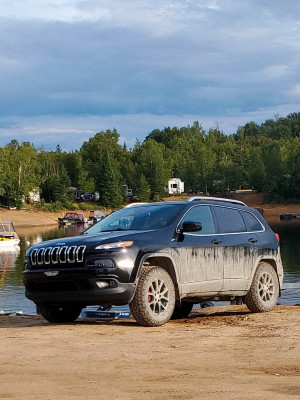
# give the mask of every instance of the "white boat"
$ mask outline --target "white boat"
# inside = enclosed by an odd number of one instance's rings
[[[14,228],[13,223],[9,220],[4,220],[0,219],[0,249],[5,248],[11,248],[18,245],[19,244],[20,240]]]

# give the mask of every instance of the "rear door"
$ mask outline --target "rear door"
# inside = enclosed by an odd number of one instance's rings
[[[254,215],[248,212],[230,207],[222,206],[214,206],[214,210],[220,234],[222,232],[224,247],[224,283],[222,288],[222,292],[226,292],[234,294],[235,291],[246,290],[254,267],[258,258],[260,246],[259,239],[257,232],[263,228]]]

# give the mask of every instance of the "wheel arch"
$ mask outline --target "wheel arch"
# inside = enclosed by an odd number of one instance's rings
[[[271,265],[274,269],[276,273],[279,284],[279,294],[281,297],[281,286],[279,281],[279,277],[277,264],[275,259],[271,257],[263,257],[258,260],[255,266],[255,267],[252,272],[251,281],[249,282],[252,282],[254,275],[257,269],[260,264],[260,263],[265,262]],[[250,284],[251,286],[251,283]],[[250,286],[249,287],[250,289]]]
[[[171,277],[174,284],[175,292],[175,297],[176,301],[180,301],[180,293],[178,283],[178,276],[173,258],[169,254],[161,253],[153,253],[149,254],[145,254],[139,265],[136,277],[136,282],[139,278],[140,274],[143,265],[152,266],[156,266],[160,267],[164,269],[168,272]]]

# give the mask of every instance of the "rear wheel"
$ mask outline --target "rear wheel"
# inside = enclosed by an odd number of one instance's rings
[[[174,311],[172,315],[171,319],[179,319],[188,317],[188,316],[192,310],[193,306],[193,303],[187,302],[182,301],[180,305],[181,306],[175,306]]]
[[[264,312],[269,311],[273,309],[277,303],[279,295],[279,284],[277,275],[275,270],[269,263],[265,262],[261,262],[258,266],[253,279],[250,289],[248,293],[245,297],[245,302],[250,311],[255,312]]]
[[[61,323],[72,322],[76,320],[79,316],[82,310],[82,307],[78,306],[70,305],[65,305],[61,306],[57,305],[38,305],[38,312],[48,321],[52,323]]]
[[[173,313],[175,304],[175,291],[172,279],[166,270],[160,267],[152,266],[144,266],[142,269],[139,280],[134,297],[129,306],[132,314],[135,319],[140,325],[147,326],[160,326],[167,322],[171,317]]]

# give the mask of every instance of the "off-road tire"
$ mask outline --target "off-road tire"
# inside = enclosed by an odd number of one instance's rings
[[[38,311],[43,317],[45,319],[49,322],[54,323],[63,323],[72,322],[76,320],[79,316],[82,310],[82,307],[78,306],[70,305],[65,305],[61,306],[57,305],[38,305]]]
[[[143,266],[140,275],[134,297],[129,305],[132,316],[134,317],[138,324],[145,326],[159,326],[165,324],[171,317],[173,313],[175,304],[175,291],[172,279],[166,270],[160,267],[154,266]]]
[[[174,311],[172,315],[171,319],[178,319],[187,318],[190,313],[192,310],[194,304],[190,302],[186,302],[182,301],[180,305],[181,306],[175,306]]]
[[[265,262],[261,262],[258,266],[254,275],[252,283],[250,289],[248,293],[245,297],[245,303],[251,312],[264,312],[271,311],[276,305],[278,300],[279,294],[279,283],[277,275],[275,270],[269,263]]]

